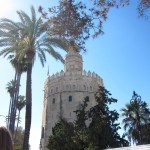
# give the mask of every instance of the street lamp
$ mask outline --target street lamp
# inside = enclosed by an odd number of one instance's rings
[[[133,95],[131,101],[130,99],[130,104],[136,103],[140,103],[141,101],[141,96],[139,95],[134,91],[133,90]]]

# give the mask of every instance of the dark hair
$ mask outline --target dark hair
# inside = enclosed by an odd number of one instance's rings
[[[12,138],[10,133],[9,130],[6,130],[8,129],[2,126],[0,128],[0,150],[13,150]]]

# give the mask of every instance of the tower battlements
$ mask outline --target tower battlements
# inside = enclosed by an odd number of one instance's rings
[[[75,76],[73,77],[83,77],[81,78],[92,80],[92,79],[96,81],[101,83],[103,86],[103,79],[97,74],[95,72],[87,71],[83,70],[85,71],[80,71],[68,72],[64,72],[62,69],[59,73],[58,71],[57,73],[50,76],[48,76],[47,80],[45,82],[45,87],[47,83],[48,84],[58,82],[59,79],[63,77],[64,79],[64,77],[69,78],[69,76],[71,77]]]
[[[54,74],[53,75],[48,77],[45,83],[45,91],[46,97],[47,97],[54,94],[62,92],[72,92],[79,91],[88,92],[92,93],[91,92],[95,93],[97,90],[98,86],[103,86],[103,79],[94,72],[92,74],[89,70],[87,73],[84,69],[84,71],[80,72],[82,71],[66,72],[62,71],[58,73]]]

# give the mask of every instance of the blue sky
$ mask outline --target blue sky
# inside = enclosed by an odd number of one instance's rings
[[[143,97],[141,98],[150,104],[150,37],[150,20],[139,18],[136,9],[136,3],[134,3],[126,8],[118,9],[112,9],[108,15],[108,19],[103,25],[104,35],[99,37],[96,39],[89,39],[86,44],[87,53],[81,53],[83,57],[84,68],[87,72],[89,70],[95,72],[103,78],[105,87],[111,92],[113,97],[118,99],[118,103],[115,104],[111,107],[114,109],[120,110],[125,104],[129,102],[132,96],[133,89],[134,90]],[[61,71],[63,69],[63,65],[47,55],[47,63],[43,69],[37,58],[34,68],[32,76],[33,82],[32,81],[33,95],[33,104],[32,121],[31,134],[30,139],[31,149],[34,150],[38,149],[40,139],[41,127],[42,113],[44,89],[44,81],[46,80],[48,67],[49,66],[50,75],[57,72]],[[6,1],[0,0],[0,18],[8,18],[18,21],[17,17],[16,10],[23,10],[27,13],[30,9],[31,4],[37,9],[39,5],[43,5],[45,8],[53,2],[50,0],[32,0],[32,3],[28,0],[4,0]],[[0,60],[0,104],[0,115],[7,115],[8,111],[9,101],[9,95],[6,90],[6,85],[9,81],[13,79],[14,75],[14,71],[11,66],[6,59],[1,57]],[[22,78],[21,89],[21,93],[19,94],[25,95],[25,88],[26,78],[25,73]],[[0,125],[5,125],[4,118],[0,116]],[[20,113],[22,113],[22,121],[21,126],[25,127],[24,126],[24,111]]]

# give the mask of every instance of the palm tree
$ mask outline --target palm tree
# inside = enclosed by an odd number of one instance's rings
[[[27,71],[26,92],[26,109],[25,130],[23,148],[24,150],[28,150],[29,148],[29,140],[31,121],[32,101],[32,90],[31,86],[32,80],[32,70],[33,64],[35,60],[36,55],[38,56],[41,62],[42,66],[43,66],[46,61],[46,57],[45,52],[46,52],[53,56],[56,60],[61,60],[59,61],[64,62],[64,60],[60,54],[56,51],[55,51],[54,47],[58,47],[63,49],[66,50],[67,48],[65,39],[61,39],[57,37],[49,37],[47,33],[48,25],[48,21],[43,23],[42,18],[36,18],[36,15],[35,10],[32,5],[31,10],[31,18],[23,11],[17,11],[18,14],[21,22],[17,23],[7,19],[1,19],[0,25],[1,29],[0,32],[0,36],[2,37],[0,41],[0,46],[4,46],[8,47],[9,45],[9,48],[5,48],[5,52],[4,50],[3,53],[0,53],[1,55],[5,53],[8,54],[6,53],[16,52],[19,60],[23,59],[21,58],[26,58],[27,66]],[[15,35],[11,35],[12,40],[10,42],[6,41],[5,42],[6,35],[9,41],[9,36],[10,33]],[[13,41],[15,41],[15,37],[17,37],[16,43]],[[20,34],[19,36],[17,35]]]
[[[25,96],[21,96],[21,94],[18,98],[17,107],[16,105],[18,112],[18,119],[15,133],[14,140],[16,139],[16,134],[17,132],[20,119],[20,114],[21,110],[25,107],[26,103]]]
[[[16,112],[16,104],[18,100],[19,90],[21,75],[22,73],[26,71],[26,67],[27,67],[25,60],[25,58],[19,59],[19,55],[17,55],[17,50],[20,50],[21,48],[18,43],[20,42],[21,38],[21,32],[18,30],[19,26],[14,22],[8,19],[2,19],[0,23],[0,47],[2,47],[1,52],[0,50],[0,55],[3,55],[4,57],[8,56],[8,58],[13,67],[14,69],[15,67],[15,75],[12,86],[13,92],[12,94],[11,92],[11,102],[9,108],[9,116],[8,127],[12,134],[14,133],[15,124]]]
[[[148,124],[148,123],[150,120],[150,109],[149,111],[147,103],[141,100],[141,97],[134,92],[132,98],[130,102],[130,104],[126,104],[125,106],[126,107],[121,109],[122,113],[122,116],[125,117],[122,122],[123,122],[124,126],[124,129],[127,130],[127,134],[130,141],[132,139],[134,143],[139,144],[143,144],[143,138],[142,127],[144,124]]]
[[[22,73],[25,72],[27,67],[25,59],[23,59],[19,61],[18,62],[16,54],[14,55],[10,54],[8,57],[9,60],[10,58],[10,62],[15,69],[15,75],[14,80],[13,80],[7,84],[7,90],[10,94],[11,100],[10,98],[9,113],[8,115],[9,119],[7,123],[7,126],[13,135],[14,132],[16,116],[16,108],[17,110],[16,106],[18,99],[20,83]],[[2,49],[1,54],[3,51]]]
[[[13,101],[14,89],[14,80],[10,80],[12,81],[8,82],[6,87],[7,91],[10,95],[10,101],[8,114],[7,121],[6,125],[7,123],[7,129],[8,127],[10,130],[11,132],[11,129],[9,128],[9,126],[12,119],[10,118],[12,118],[11,111]]]
[[[25,58],[21,58],[23,59],[18,61],[17,58],[17,54],[14,55],[9,55],[8,59],[10,59],[10,63],[11,63],[15,70],[14,84],[13,89],[14,87],[13,103],[11,110],[12,118],[11,122],[10,123],[10,128],[12,132],[13,133],[14,133],[15,123],[16,118],[16,114],[17,106],[16,108],[18,101],[19,92],[20,84],[21,76],[23,72],[26,72],[27,68],[27,66]]]

